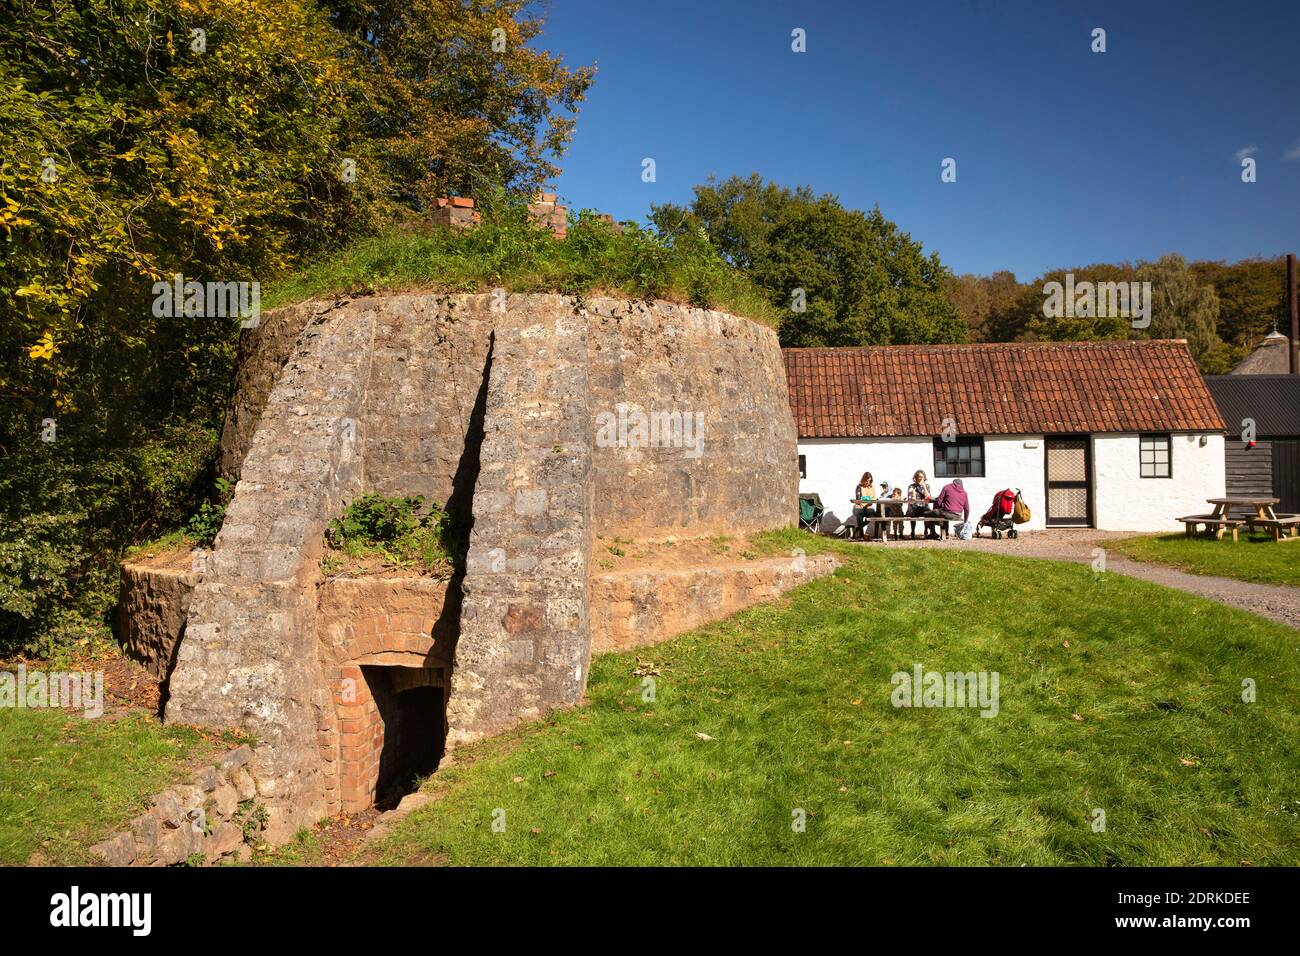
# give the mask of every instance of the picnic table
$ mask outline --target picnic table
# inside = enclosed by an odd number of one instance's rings
[[[850,503],[855,507],[879,507],[880,515],[873,517],[866,517],[862,519],[864,525],[870,525],[882,540],[887,540],[890,527],[896,525],[900,527],[905,518],[905,508],[922,502],[905,498],[894,498],[878,498],[865,501],[850,498]],[[930,523],[942,521],[942,519],[924,519],[918,516],[907,520]]]
[[[1213,505],[1213,511],[1209,514],[1185,516],[1177,520],[1184,523],[1186,536],[1194,536],[1200,525],[1204,525],[1207,533],[1213,529],[1217,540],[1222,540],[1226,532],[1231,531],[1233,542],[1238,541],[1238,529],[1243,525],[1250,529],[1261,528],[1271,533],[1274,541],[1295,540],[1300,536],[1300,514],[1276,514],[1272,508],[1281,500],[1274,497],[1224,497],[1207,499],[1207,503]]]

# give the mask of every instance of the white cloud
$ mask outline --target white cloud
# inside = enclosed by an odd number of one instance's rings
[[[1294,146],[1283,155],[1283,160],[1288,161],[1300,159],[1300,142],[1296,142],[1298,143]]]
[[[1250,144],[1238,150],[1235,154],[1235,158],[1238,163],[1251,156],[1259,150],[1258,146],[1254,144]]]

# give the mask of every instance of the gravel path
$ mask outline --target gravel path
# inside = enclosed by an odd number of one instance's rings
[[[892,540],[882,547],[918,547],[974,549],[1022,557],[1092,563],[1094,549],[1101,548],[1104,552],[1106,570],[1178,589],[1246,610],[1300,630],[1300,588],[1246,582],[1227,578],[1187,573],[1164,565],[1136,562],[1117,552],[1106,548],[1106,541],[1133,536],[1131,532],[1107,532],[1088,529],[1057,529],[1021,533],[1017,539],[992,540],[984,528],[983,537],[964,542],[954,538],[941,542],[904,539]],[[863,546],[882,546],[863,542]]]

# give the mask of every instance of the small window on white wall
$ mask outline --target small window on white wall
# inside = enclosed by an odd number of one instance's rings
[[[798,456],[799,472],[801,478],[807,478],[806,460],[806,456],[802,454]]]
[[[1170,453],[1170,435],[1148,435],[1140,437],[1140,476],[1144,478],[1171,478]]]

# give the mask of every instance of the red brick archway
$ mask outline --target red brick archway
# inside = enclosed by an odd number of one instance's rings
[[[440,754],[445,727],[445,710],[451,651],[447,624],[442,613],[447,583],[421,578],[397,579],[361,578],[334,580],[321,587],[317,615],[317,641],[322,669],[332,692],[332,700],[320,709],[319,742],[323,757],[328,811],[354,813],[374,806],[385,776],[396,778],[427,761],[432,748]]]

